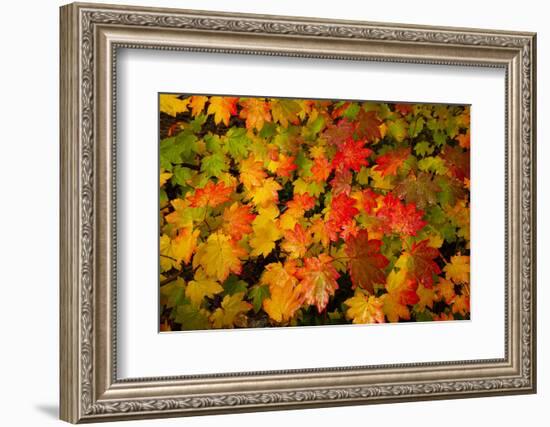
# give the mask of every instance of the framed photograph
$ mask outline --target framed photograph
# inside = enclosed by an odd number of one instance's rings
[[[61,7],[61,281],[60,326],[61,418],[71,423],[526,393],[536,392],[536,331],[535,34],[528,33],[88,4],[72,4]]]

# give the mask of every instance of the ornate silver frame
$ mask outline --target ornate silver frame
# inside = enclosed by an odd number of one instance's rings
[[[528,393],[536,392],[535,282],[536,274],[535,91],[535,34],[471,29],[446,28],[274,16],[236,14],[90,4],[73,4],[61,7],[61,128],[60,348],[61,418],[71,423],[296,408]],[[247,373],[184,377],[119,380],[116,373],[116,295],[115,170],[114,141],[116,121],[114,101],[116,51],[118,47],[268,55],[498,67],[506,70],[506,213],[506,338],[504,359],[433,363]]]

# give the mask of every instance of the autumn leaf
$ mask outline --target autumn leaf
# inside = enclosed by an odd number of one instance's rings
[[[223,216],[223,223],[222,227],[225,233],[237,241],[241,239],[243,235],[251,234],[252,230],[252,222],[257,216],[251,212],[251,207],[247,205],[243,205],[235,201],[230,207],[224,209]]]
[[[383,302],[378,298],[372,295],[366,294],[356,289],[354,296],[344,301],[344,304],[349,307],[346,312],[346,316],[353,321],[354,324],[384,323],[385,319],[383,309]]]
[[[192,115],[195,117],[199,115],[203,111],[207,101],[208,101],[208,97],[206,96],[191,96],[190,99],[189,106],[191,109]]]
[[[390,151],[384,155],[380,156],[376,159],[376,169],[381,175],[383,178],[387,175],[396,175],[398,170],[409,156],[411,153],[410,147],[406,147]]]
[[[372,154],[372,150],[364,146],[364,141],[354,141],[352,138],[344,142],[333,158],[332,164],[335,169],[344,170],[350,169],[358,173],[362,166],[368,165],[368,157]]]
[[[410,320],[410,312],[407,306],[400,302],[399,297],[394,294],[387,293],[381,296],[380,298],[383,303],[383,311],[387,318],[389,322],[393,323],[397,322],[401,319],[406,320]]]
[[[382,122],[377,115],[376,111],[369,111],[367,112],[362,108],[356,116],[357,123],[356,128],[356,134],[359,139],[364,139],[370,142],[374,141],[381,138],[380,126]]]
[[[422,219],[424,212],[416,209],[415,205],[411,203],[404,205],[400,200],[390,193],[388,193],[383,200],[383,206],[377,211],[376,215],[381,221],[381,226],[384,231],[389,231],[410,236],[416,236],[419,231],[428,223]]]
[[[200,244],[193,259],[193,268],[201,266],[207,275],[220,281],[224,281],[230,273],[240,274],[242,268],[240,259],[246,257],[246,252],[241,248],[232,242],[231,237],[221,232],[215,232],[208,237],[207,241]]]
[[[303,304],[304,298],[302,290],[300,286],[292,287],[288,286],[277,287],[272,291],[270,291],[270,297],[263,300],[263,308],[271,319],[279,323],[284,323],[289,321],[300,307]]]
[[[239,117],[246,120],[246,129],[256,129],[259,133],[266,122],[271,122],[271,115],[268,102],[267,104],[263,99],[253,98],[248,98],[239,102],[242,108]]]
[[[180,264],[183,260],[184,264],[187,264],[190,262],[191,257],[195,250],[197,243],[197,239],[200,233],[200,230],[193,230],[191,227],[179,229],[177,234],[171,242],[171,247],[172,255],[175,259],[177,264]]]
[[[213,183],[212,181],[208,181],[204,188],[200,188],[195,191],[194,195],[188,198],[190,207],[202,207],[206,206],[215,207],[229,200],[229,197],[233,191],[233,188],[226,186],[223,182]]]
[[[430,289],[433,285],[433,276],[442,273],[438,265],[434,260],[440,255],[438,250],[429,246],[429,240],[421,240],[423,241],[413,243],[411,249],[403,254],[396,264],[396,267],[405,268],[413,278],[426,287]]]
[[[252,156],[247,159],[242,161],[240,171],[240,180],[248,191],[256,187],[261,186],[263,182],[267,175],[263,168],[263,163],[257,160]]]
[[[159,97],[159,103],[160,111],[165,113],[175,118],[177,114],[187,111],[188,106],[189,102],[189,98],[180,99],[179,95],[161,94]]]
[[[418,209],[424,210],[429,206],[436,204],[437,200],[437,193],[441,190],[439,186],[428,173],[421,172],[416,175],[412,173],[402,180],[395,188],[395,193],[400,199],[404,199],[406,203],[416,205]]]
[[[210,317],[210,320],[214,328],[234,328],[235,326],[246,327],[246,318],[245,314],[252,309],[252,305],[249,302],[243,301],[244,293],[235,293],[237,294],[225,296],[222,301],[221,306],[214,311]]]
[[[293,100],[279,99],[274,99],[270,101],[271,113],[274,121],[280,123],[283,127],[287,128],[289,123],[296,125],[300,123],[300,118],[299,120],[298,114],[301,110],[301,106],[297,102]]]
[[[252,249],[250,253],[253,256],[261,256],[267,257],[272,252],[275,247],[275,242],[281,238],[281,233],[274,221],[262,224],[254,224],[253,229],[254,233],[249,242]]]
[[[278,191],[282,188],[280,184],[274,179],[270,177],[264,180],[260,186],[254,187],[250,190],[251,197],[254,204],[258,206],[263,207],[278,201]]]
[[[237,114],[237,104],[238,98],[234,97],[211,96],[209,106],[207,112],[208,115],[214,115],[214,120],[216,124],[223,123],[228,127],[230,117]]]
[[[384,270],[390,261],[381,253],[380,248],[383,243],[379,240],[369,240],[368,230],[361,230],[356,237],[352,237],[347,241],[346,248],[346,253],[349,258],[349,269],[354,289],[358,287],[365,289],[372,294],[374,291],[374,285],[386,283],[386,276]]]
[[[305,258],[303,267],[298,270],[297,275],[301,280],[299,284],[303,287],[304,295],[304,299],[307,304],[315,305],[319,313],[323,311],[328,303],[329,297],[333,295],[338,288],[337,278],[340,276],[332,264],[332,257],[322,253],[317,257]]]
[[[284,232],[284,240],[281,245],[281,249],[287,252],[289,259],[302,258],[306,253],[311,242],[311,234],[309,230],[305,230],[300,224],[296,224],[293,230],[288,230]]]
[[[166,222],[173,225],[176,229],[192,227],[193,223],[193,219],[192,212],[190,208],[189,203],[185,200],[179,199],[175,199],[170,202],[174,210],[169,214],[168,213],[165,217]]]
[[[221,293],[223,289],[219,282],[206,276],[203,270],[199,268],[195,274],[194,279],[188,283],[186,288],[185,293],[192,303],[199,306],[205,297],[211,298],[215,295]]]
[[[456,284],[463,283],[469,284],[470,279],[470,256],[463,256],[457,255],[451,257],[450,263],[446,264],[443,269],[445,271],[447,280],[452,280]]]
[[[333,169],[332,165],[324,156],[320,156],[315,158],[313,164],[311,168],[311,172],[314,180],[318,182],[323,182],[327,180],[331,173]]]

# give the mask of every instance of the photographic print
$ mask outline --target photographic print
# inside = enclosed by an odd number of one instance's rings
[[[159,94],[159,235],[160,331],[166,331],[465,320],[470,319],[470,105],[413,103],[164,93]]]

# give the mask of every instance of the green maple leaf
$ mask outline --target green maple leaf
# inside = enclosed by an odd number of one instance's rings
[[[227,171],[228,167],[224,153],[219,152],[204,157],[201,162],[201,171],[210,176],[214,177],[218,177],[222,172]]]

